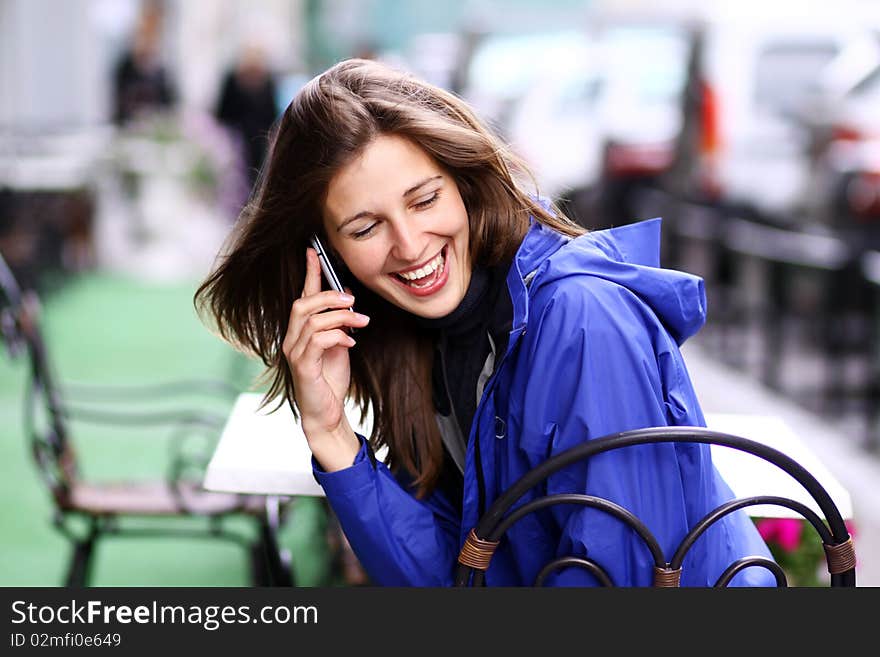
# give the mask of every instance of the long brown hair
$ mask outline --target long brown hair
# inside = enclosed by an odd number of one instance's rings
[[[322,214],[327,187],[334,174],[380,134],[399,135],[414,141],[448,171],[458,186],[469,217],[471,262],[488,267],[512,259],[529,225],[529,216],[569,236],[585,232],[557,210],[547,211],[524,188],[524,181],[533,179],[527,169],[457,96],[407,74],[371,60],[351,59],[337,64],[312,80],[295,96],[273,131],[270,151],[253,195],[238,220],[209,277],[199,287],[193,300],[202,319],[210,319],[220,336],[242,351],[260,358],[267,368],[262,377],[271,384],[261,407],[273,400],[296,402],[296,392],[282,346],[292,303],[302,292],[305,275],[305,253],[312,231],[323,235]],[[347,277],[361,311],[372,317],[368,327],[359,331],[357,347],[350,351],[352,379],[349,394],[364,413],[373,412],[373,430],[369,438],[374,449],[388,445],[388,465],[395,472],[403,467],[413,478],[419,497],[434,488],[443,462],[442,442],[434,414],[431,386],[433,343],[425,331],[416,328],[410,316]]]

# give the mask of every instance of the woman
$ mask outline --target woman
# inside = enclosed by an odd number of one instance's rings
[[[658,268],[659,220],[587,234],[553,207],[523,191],[523,169],[462,101],[435,87],[371,61],[349,59],[314,79],[295,97],[281,119],[259,188],[221,262],[195,295],[197,304],[213,318],[222,337],[263,359],[271,385],[265,400],[284,397],[294,405],[313,454],[314,473],[372,581],[380,585],[450,585],[460,545],[487,506],[529,467],[580,441],[638,427],[705,424],[677,345],[700,328],[706,315],[702,281],[692,276]],[[601,455],[587,468],[576,465],[549,479],[549,491],[584,491],[616,500],[644,520],[670,555],[689,525],[732,494],[714,470],[707,446],[662,444]],[[528,585],[545,562],[558,554],[587,554],[605,567],[618,585],[650,585],[649,555],[631,531],[596,510],[567,507],[519,522],[496,553],[485,579],[489,585]],[[708,532],[684,564],[683,585],[711,585],[735,557],[769,553],[746,515],[738,513]],[[322,290],[320,265],[308,238],[317,232],[332,254],[352,295]],[[354,433],[343,410],[346,396],[374,415],[370,440]],[[555,585],[594,585],[587,572],[569,568],[554,578]],[[736,583],[769,585],[768,572],[753,568],[737,574]],[[374,451],[387,446],[386,463],[377,461]]]

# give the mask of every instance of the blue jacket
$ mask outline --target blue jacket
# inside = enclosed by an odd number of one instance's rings
[[[475,450],[479,450],[486,507],[533,465],[581,441],[636,428],[672,425],[706,426],[678,346],[704,324],[706,307],[702,280],[689,274],[659,268],[660,219],[654,219],[569,239],[533,220],[506,278],[513,306],[513,325],[507,348],[486,385],[472,424],[466,455],[462,517],[438,489],[424,500],[415,499],[402,476],[399,482],[382,463],[369,458],[365,442],[352,467],[327,474],[313,460],[314,472],[358,557],[374,582],[381,585],[450,586],[460,548],[479,516]],[[666,443],[608,452],[549,477],[546,492],[584,492],[613,500],[637,515],[657,538],[668,560],[689,527],[733,494],[712,465],[708,446]],[[554,510],[530,515],[515,524],[499,547],[486,574],[486,585],[530,585],[541,567],[556,556],[586,554],[605,568],[618,586],[649,586],[652,575],[650,556],[636,535],[619,521],[596,509],[563,505]],[[682,586],[711,586],[726,567],[742,555],[771,556],[745,511],[738,511],[715,525],[695,543],[683,565]],[[569,568],[550,580],[554,585],[595,585],[594,577],[581,569]],[[771,574],[757,567],[739,572],[732,584],[773,586]]]

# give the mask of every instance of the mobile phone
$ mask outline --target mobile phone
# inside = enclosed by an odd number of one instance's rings
[[[322,271],[331,289],[341,293],[345,293],[341,280],[333,267],[329,256],[318,236],[313,234],[311,238],[311,243],[318,256]],[[350,306],[349,310],[353,310]]]

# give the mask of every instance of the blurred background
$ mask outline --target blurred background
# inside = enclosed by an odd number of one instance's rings
[[[880,2],[617,0],[0,0],[0,253],[22,289],[38,300],[43,342],[53,370],[65,381],[97,382],[115,389],[195,377],[219,381],[232,390],[260,390],[259,367],[220,342],[195,316],[191,298],[245,202],[265,151],[266,133],[300,87],[314,75],[347,56],[371,57],[405,68],[464,97],[534,170],[536,187],[586,228],[597,229],[663,216],[663,265],[703,276],[709,299],[709,322],[684,350],[706,410],[762,412],[786,416],[852,493],[861,584],[880,586],[880,496],[873,490],[880,463]],[[64,427],[64,440],[33,441],[24,407],[31,365],[12,347],[0,362],[0,542],[0,585],[53,586],[69,581],[72,548],[93,526],[63,527],[57,469],[99,482],[146,476],[176,482],[175,434],[149,426],[126,427]],[[98,544],[90,579],[97,585],[238,585],[250,582],[250,562],[235,547],[187,538],[157,541],[146,535]],[[333,583],[334,564],[326,549],[327,513],[315,499],[302,499],[281,532],[301,584]],[[223,418],[233,403],[228,397],[188,402]]]

